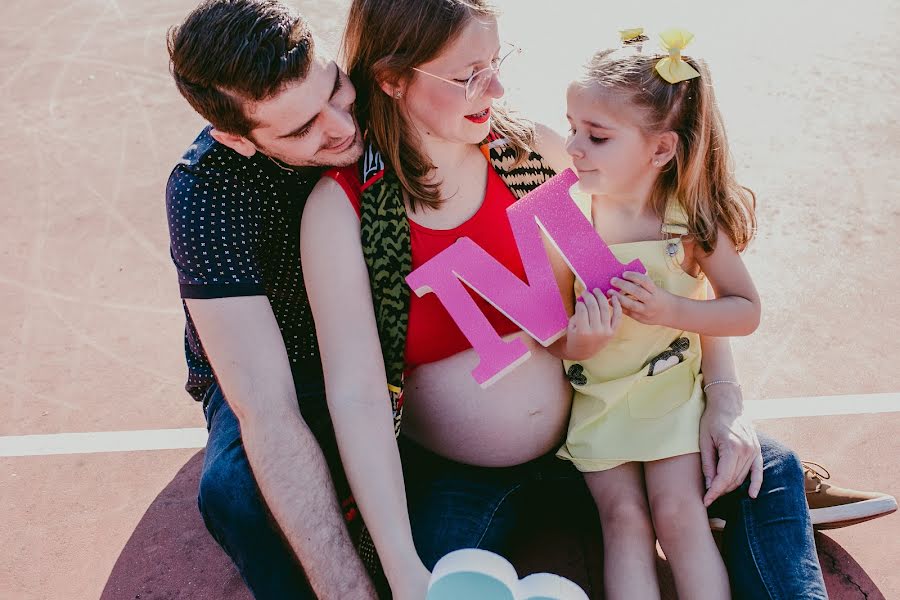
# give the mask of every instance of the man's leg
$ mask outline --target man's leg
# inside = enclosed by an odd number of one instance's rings
[[[314,595],[307,582],[300,566],[262,500],[242,444],[238,420],[215,384],[207,394],[206,413],[209,434],[201,477],[198,498],[199,508],[207,527],[214,538],[231,558],[256,599],[315,599]]]
[[[790,450],[771,438],[759,433],[764,465],[762,489],[755,500],[747,495],[748,482],[715,502],[710,508],[710,516],[726,519],[724,534],[725,555],[735,599],[826,599],[827,596],[817,555],[805,496],[803,469],[797,456]]]

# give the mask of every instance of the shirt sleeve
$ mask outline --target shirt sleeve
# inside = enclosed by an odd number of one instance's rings
[[[258,253],[260,235],[258,194],[239,177],[227,171],[216,173],[194,171],[178,165],[170,176],[166,191],[171,256],[177,271],[182,298],[214,298],[261,295],[265,294]]]

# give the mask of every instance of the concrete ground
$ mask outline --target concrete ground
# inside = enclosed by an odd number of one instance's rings
[[[195,0],[9,0],[0,7],[0,176],[0,427],[0,541],[0,599],[249,598],[230,564],[203,528],[194,502],[204,424],[200,408],[183,392],[182,317],[174,271],[169,261],[163,195],[168,172],[203,124],[178,95],[167,71],[164,32],[191,9]],[[562,128],[566,77],[608,33],[626,26],[685,26],[697,34],[695,50],[710,61],[740,176],[759,196],[760,237],[745,256],[765,302],[764,322],[756,335],[733,342],[750,411],[766,418],[758,426],[793,447],[802,457],[827,465],[838,482],[899,495],[900,370],[896,369],[900,323],[900,171],[898,162],[900,77],[896,68],[900,7],[890,0],[851,4],[834,0],[724,4],[706,0],[685,6],[654,2],[617,7],[581,0],[554,3],[505,0],[504,36],[527,50],[503,72],[510,100],[532,117]],[[900,598],[900,518],[893,516],[816,536],[831,598]],[[566,548],[575,523],[538,523],[552,556],[523,549],[519,562],[525,569],[556,570],[590,586],[599,564],[595,540],[587,540],[587,563]],[[336,40],[347,1],[300,2],[323,39]]]

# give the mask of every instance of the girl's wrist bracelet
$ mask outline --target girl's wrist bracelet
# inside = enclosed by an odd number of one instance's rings
[[[730,380],[716,380],[703,385],[703,391],[704,393],[711,387],[715,385],[722,384],[730,384],[736,386],[740,390],[742,390],[742,386],[738,382]]]

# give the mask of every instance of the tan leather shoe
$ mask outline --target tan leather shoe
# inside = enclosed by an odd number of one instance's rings
[[[805,489],[812,522],[815,529],[832,529],[844,527],[884,516],[897,510],[897,503],[894,497],[885,493],[870,491],[862,491],[834,486],[826,482],[831,476],[826,468],[816,463],[803,461],[805,476]]]
[[[806,496],[811,519],[814,529],[823,530],[841,528],[874,519],[895,512],[898,506],[895,498],[887,493],[854,490],[835,486],[825,482],[832,477],[826,468],[814,462],[802,461],[804,468]],[[709,520],[712,530],[720,530],[724,528],[725,520],[713,517]]]

